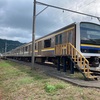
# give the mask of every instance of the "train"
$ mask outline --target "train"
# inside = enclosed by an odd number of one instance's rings
[[[94,76],[93,76],[91,71],[89,70],[93,68],[93,70],[99,70],[100,72],[100,25],[95,23],[89,22],[76,22],[74,23],[73,23],[64,27],[53,32],[40,38],[35,40],[35,44],[34,51],[32,51],[32,42],[27,43],[12,50],[3,54],[4,59],[5,58],[16,59],[18,60],[32,62],[32,52],[34,52],[35,56],[35,62],[43,63],[47,61],[47,62],[51,62],[55,65],[57,65],[57,69],[60,70],[60,66],[62,65],[63,66],[63,70],[65,73],[67,69],[71,69],[71,73],[74,73],[74,68],[76,68],[82,73],[84,77],[90,79],[94,79],[98,77]]]
[[[95,23],[89,22],[79,22],[77,23],[73,23],[62,28],[49,34],[44,36],[40,38],[35,40],[35,61],[38,62],[43,62],[47,61],[52,62],[56,64],[57,62],[57,58],[55,54],[55,46],[63,44],[62,45],[66,43],[71,43],[85,58],[89,61],[89,65],[92,67],[100,67],[100,25]],[[25,60],[31,61],[32,53],[32,42],[26,44],[16,48],[6,53],[5,52],[6,57],[10,58],[23,59],[27,59]],[[62,56],[61,54],[60,56]]]

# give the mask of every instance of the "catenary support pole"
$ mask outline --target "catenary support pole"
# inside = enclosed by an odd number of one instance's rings
[[[6,54],[7,50],[7,41],[5,44],[5,58],[6,60],[7,52]]]
[[[5,54],[7,51],[7,41],[5,44]]]
[[[35,51],[35,30],[36,18],[36,0],[34,0],[33,15],[33,21],[32,34],[32,65],[31,69],[35,68],[34,67],[34,63]]]

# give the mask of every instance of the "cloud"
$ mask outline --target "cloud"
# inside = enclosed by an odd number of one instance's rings
[[[3,19],[2,24],[3,26],[7,27],[11,26],[9,27],[16,28],[31,29],[32,23],[32,3],[28,1],[32,1],[30,0],[27,1],[23,0],[9,0],[4,2],[7,3],[6,8],[4,8],[4,13],[5,11],[4,16],[2,19]]]
[[[0,0],[0,38],[4,38],[8,39],[17,40],[23,42],[30,42],[32,39],[32,28],[33,6],[33,0]],[[52,8],[48,7],[50,8],[48,8],[38,16],[36,18],[36,30],[35,35],[36,33],[36,38],[38,38],[45,35],[50,33],[54,31],[71,23],[79,21],[90,21],[98,23],[98,20],[93,18],[88,17],[76,14],[73,13],[60,10],[59,10]],[[96,1],[90,0],[83,0],[81,3],[81,0],[62,0],[64,1],[58,0],[38,0],[38,1],[54,5],[59,6],[65,8],[71,9],[73,10],[95,15],[100,16],[100,12],[99,14],[100,9],[100,5],[99,1],[95,0]],[[40,11],[44,8],[44,6],[38,5],[37,6],[37,13]]]
[[[13,27],[13,29],[9,27],[5,28],[4,27],[0,27],[0,38],[14,40],[23,41],[28,42],[30,40],[31,36],[31,34],[29,34],[29,31],[20,29],[15,29],[17,28],[14,29]],[[16,36],[15,37],[15,35],[16,35]]]
[[[27,40],[27,42],[31,41],[32,27],[32,0],[24,1],[26,0],[16,0],[18,1],[12,0],[4,0],[0,1],[0,9],[1,7],[0,12],[0,30],[1,28],[0,33],[0,38],[12,39],[13,40],[18,40],[22,42],[26,42]]]
[[[99,23],[97,19],[89,17],[82,15],[77,14],[66,11],[58,10],[53,8],[49,8],[47,9],[46,9],[43,13],[38,16],[37,21],[37,30],[36,28],[37,32],[36,33],[40,35],[38,36],[42,36],[58,29],[74,22],[85,21],[91,21],[97,23]],[[99,3],[97,2],[91,2],[94,0],[88,0],[90,1],[84,0],[81,3],[81,0],[69,0],[71,1],[67,0],[62,1],[60,0],[55,1],[53,0],[48,0],[48,3],[51,4],[65,8],[66,8],[77,11],[85,13],[94,15],[98,15],[99,16],[100,14],[97,12],[100,11],[96,9],[100,8]],[[47,2],[43,0],[42,0],[42,2]]]

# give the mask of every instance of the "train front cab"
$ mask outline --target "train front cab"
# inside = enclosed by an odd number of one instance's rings
[[[76,44],[77,44],[76,47],[82,54],[83,55],[87,58],[89,62],[91,67],[100,68],[100,25],[88,22],[82,22],[77,24],[76,33],[77,33],[76,36],[76,41],[77,39]]]

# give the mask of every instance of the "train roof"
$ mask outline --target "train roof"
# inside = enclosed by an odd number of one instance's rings
[[[55,34],[60,31],[65,30],[65,29],[73,26],[77,23],[73,23],[71,24],[66,26],[55,31],[46,35],[35,40],[36,41],[37,41],[50,35]]]
[[[75,21],[74,23],[71,24],[61,28],[49,34],[46,35],[37,39],[35,41],[37,41],[40,40],[51,35],[56,34],[58,32],[66,29],[66,28],[69,28],[77,24],[77,23],[82,23],[82,22],[78,22],[76,23]],[[26,44],[22,45],[21,46],[17,47],[13,50],[21,48],[21,47],[24,47],[30,44],[32,44],[32,42],[26,43]],[[86,23],[96,24],[96,25],[100,25],[96,23],[93,23],[93,22],[86,22]],[[85,21],[84,21],[85,22]],[[12,50],[11,50],[12,51]]]
[[[58,32],[66,29],[66,28],[69,28],[73,26],[76,25],[76,22],[73,23],[61,28],[51,33],[48,34],[42,37],[38,38],[38,39],[36,39],[35,41],[41,40],[39,40],[44,38],[48,36],[49,36],[57,33]],[[27,43],[19,47],[23,47],[28,45],[31,44],[32,42]],[[86,23],[96,24],[96,25],[100,25],[92,22],[86,22]],[[77,22],[77,23],[82,23],[82,22]],[[85,22],[85,21],[84,21]]]
[[[74,26],[76,24],[74,23],[71,24],[66,26],[55,31],[51,33],[37,39],[34,41],[37,41],[50,35],[55,34],[58,32],[70,27]],[[28,45],[32,43],[33,42],[28,42],[30,43],[27,43],[18,47],[14,48],[16,49],[19,49],[20,48]]]
[[[80,23],[89,23],[97,25],[99,25],[99,24],[91,22],[87,21],[89,22],[83,21],[78,21],[80,22],[75,22],[66,26],[59,29],[51,33],[37,39],[34,41],[37,41],[50,35],[55,34],[60,31],[65,30],[65,29],[73,26]]]

